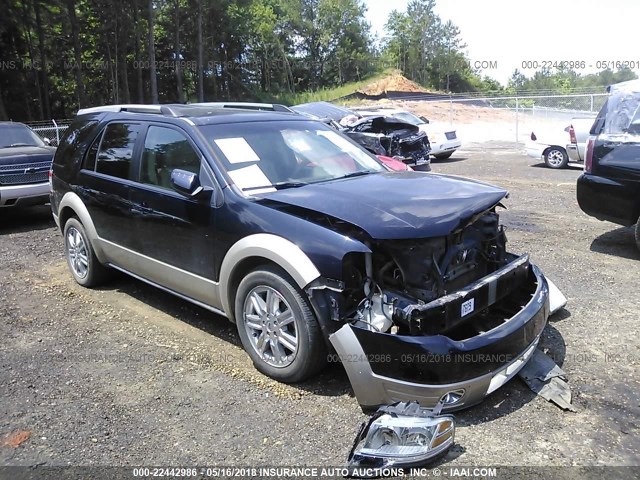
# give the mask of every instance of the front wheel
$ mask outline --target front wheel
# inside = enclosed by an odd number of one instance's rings
[[[544,159],[545,163],[549,168],[558,169],[565,168],[568,163],[568,156],[565,150],[558,147],[553,147],[548,149],[544,155]]]
[[[241,282],[236,293],[235,306],[235,314],[239,335],[245,350],[251,358],[256,368],[267,376],[286,383],[300,382],[310,377],[321,369],[326,362],[326,348],[319,325],[304,294],[284,271],[276,267],[266,266],[249,273]]]

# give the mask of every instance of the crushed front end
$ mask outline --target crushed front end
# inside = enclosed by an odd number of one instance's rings
[[[506,252],[506,237],[495,207],[475,215],[464,226],[445,236],[407,240],[385,240],[363,239],[372,253],[347,255],[344,262],[343,285],[331,292],[332,319],[345,323],[335,329],[330,340],[345,368],[359,403],[366,409],[399,401],[418,401],[424,407],[431,408],[443,399],[444,410],[455,410],[476,404],[516,374],[533,353],[549,315],[549,285],[537,266],[530,263],[527,255],[516,256]]]
[[[430,171],[430,152],[431,148],[427,134],[414,125],[389,117],[379,116],[377,117],[369,117],[358,121],[344,130],[345,134],[374,154],[392,157],[397,159],[417,170]]]

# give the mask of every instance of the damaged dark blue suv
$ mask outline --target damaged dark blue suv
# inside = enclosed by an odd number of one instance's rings
[[[471,180],[420,172],[390,172],[376,157],[323,123],[290,113],[178,105],[151,106],[135,105],[99,107],[81,111],[59,146],[53,163],[51,204],[56,222],[62,230],[68,264],[76,282],[88,287],[98,284],[113,267],[235,321],[244,347],[259,371],[283,382],[298,382],[316,373],[332,358],[342,361],[361,406],[371,407],[399,400],[416,400],[428,408],[442,399],[447,410],[474,405],[513,376],[533,353],[550,311],[549,283],[527,257],[508,254],[496,211],[507,191]]]

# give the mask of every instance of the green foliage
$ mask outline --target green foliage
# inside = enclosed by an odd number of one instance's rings
[[[3,19],[0,23],[0,63],[0,117],[18,120],[72,116],[79,107],[113,103],[151,102],[151,79],[149,39],[149,5],[154,29],[153,41],[159,101],[163,103],[198,99],[200,76],[205,100],[248,100],[271,96],[292,96],[301,91],[330,89],[369,77],[376,70],[376,62],[362,0],[47,0],[2,0]],[[197,61],[202,51],[202,65]]]
[[[238,100],[271,100],[289,104],[338,98],[349,94],[375,79],[384,68],[398,68],[409,78],[435,91],[509,95],[536,92],[562,95],[579,91],[604,91],[604,86],[637,77],[629,68],[582,76],[571,70],[538,71],[529,78],[516,70],[505,87],[470,67],[458,27],[450,21],[443,22],[435,12],[435,0],[410,0],[405,11],[393,11],[387,22],[387,42],[377,47],[365,18],[365,0],[0,0],[0,119],[26,120],[71,117],[79,107],[113,103],[145,103],[153,101],[156,82],[159,102]],[[157,73],[152,76],[152,57]],[[152,24],[154,37],[148,42]]]

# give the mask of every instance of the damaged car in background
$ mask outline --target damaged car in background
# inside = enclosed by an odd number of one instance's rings
[[[63,234],[65,252],[73,278],[88,288],[105,281],[105,272],[112,267],[227,317],[236,324],[242,344],[258,370],[281,382],[299,382],[314,376],[331,359],[342,362],[360,405],[366,410],[402,401],[449,411],[474,405],[514,376],[533,354],[550,312],[556,308],[550,283],[526,255],[510,254],[498,214],[508,193],[504,189],[469,179],[421,172],[391,172],[370,152],[324,123],[291,113],[178,105],[102,106],[81,111],[63,139],[53,162],[51,204],[54,217]]]
[[[354,111],[325,102],[314,102],[292,106],[291,110],[306,116],[325,122],[343,133],[372,153],[379,156],[392,157],[403,162],[414,170],[430,171],[430,154],[431,148],[427,134],[414,124],[399,118],[381,113],[377,115],[369,115],[365,117]]]

